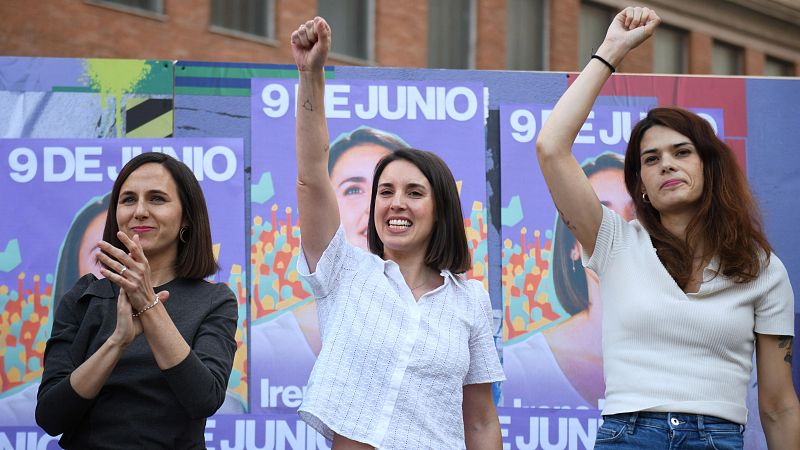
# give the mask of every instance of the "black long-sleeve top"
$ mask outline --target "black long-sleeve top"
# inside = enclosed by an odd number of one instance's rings
[[[115,330],[118,288],[107,280],[86,275],[63,297],[56,311],[51,336],[46,345],[43,375],[36,408],[36,422],[51,435],[63,434],[58,444],[65,448],[94,449],[148,449],[155,448],[186,449],[205,448],[204,431],[206,420],[223,403],[236,349],[235,337],[238,315],[237,301],[232,291],[225,285],[185,279],[177,279],[158,287],[155,291],[168,290],[170,294],[164,305],[176,327],[191,348],[189,355],[177,365],[166,370],[159,369],[144,334],[138,335],[126,349],[96,398],[84,399],[75,392],[70,383],[69,375],[102,345]]]

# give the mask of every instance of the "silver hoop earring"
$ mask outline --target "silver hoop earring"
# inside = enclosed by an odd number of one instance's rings
[[[646,193],[643,193],[642,195],[642,199],[644,203],[648,203],[649,205],[650,201],[649,198]]]
[[[184,226],[180,228],[179,235],[179,240],[183,243],[187,243],[186,237],[185,234],[189,228],[188,226]]]

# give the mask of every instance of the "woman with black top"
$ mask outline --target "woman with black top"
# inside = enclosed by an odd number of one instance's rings
[[[101,280],[88,273],[60,301],[45,352],[44,369],[36,410],[37,423],[51,435],[63,434],[59,442],[64,448],[167,448],[174,449],[205,448],[204,431],[206,418],[214,413],[224,401],[236,347],[235,336],[238,312],[235,294],[224,284],[210,284],[202,279],[218,271],[213,255],[208,215],[202,189],[187,165],[161,153],[146,153],[133,158],[121,171],[113,187],[99,258],[104,266]]]

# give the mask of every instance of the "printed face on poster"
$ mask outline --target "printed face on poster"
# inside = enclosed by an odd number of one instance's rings
[[[473,255],[473,267],[466,276],[487,281],[485,202],[485,141],[484,134],[485,100],[482,85],[474,83],[366,81],[365,80],[328,80],[326,87],[326,113],[331,141],[329,172],[339,206],[341,220],[350,244],[366,248],[366,232],[374,167],[381,158],[397,148],[408,147],[432,151],[442,157],[453,173],[459,188],[468,241]],[[297,276],[296,263],[300,250],[296,195],[295,116],[297,104],[304,101],[296,98],[297,81],[284,79],[253,79],[252,84],[252,237],[251,246],[253,306],[251,311],[253,411],[294,410],[300,405],[304,388],[321,346],[315,305],[309,287]]]
[[[221,269],[211,280],[228,284],[238,296],[240,307],[240,325],[236,335],[239,347],[230,380],[227,407],[230,412],[244,412],[247,399],[244,326],[246,293],[243,269],[244,259],[244,235],[243,144],[241,139],[194,139],[0,139],[0,213],[6,218],[0,236],[0,307],[3,311],[1,329],[6,355],[0,361],[3,367],[0,389],[0,421],[9,425],[34,425],[35,393],[41,377],[45,343],[49,337],[54,312],[60,298],[84,274],[93,273],[100,277],[97,242],[102,239],[111,189],[118,173],[126,162],[139,153],[154,151],[168,153],[186,163],[193,171],[203,189],[210,217],[213,248]]]
[[[604,390],[600,349],[600,312],[602,307],[597,276],[583,267],[580,258],[582,248],[560,220],[538,165],[534,142],[554,105],[500,105],[502,161],[502,286],[504,298],[504,365],[508,379],[503,386],[505,406],[528,407],[559,407],[601,409]],[[635,210],[624,183],[624,156],[632,127],[648,112],[645,107],[595,106],[577,137],[572,150],[602,204],[629,220],[635,219]],[[720,137],[724,137],[723,112],[718,109],[693,109],[710,122]],[[559,342],[575,349],[565,356],[553,350]],[[530,373],[537,373],[536,382],[531,382]]]

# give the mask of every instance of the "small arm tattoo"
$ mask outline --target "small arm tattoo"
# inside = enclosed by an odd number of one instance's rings
[[[571,224],[571,223],[560,210],[557,210],[560,217],[562,221],[569,230],[574,231],[575,231],[576,227],[575,225]]]
[[[311,102],[309,101],[311,100],[306,99],[302,106],[305,110],[312,111],[313,111],[313,107]]]
[[[786,354],[783,360],[790,365],[792,364],[792,350],[793,336],[779,336],[779,348],[786,348]]]

